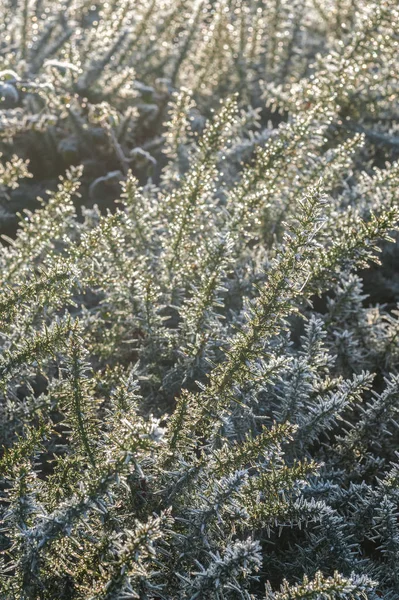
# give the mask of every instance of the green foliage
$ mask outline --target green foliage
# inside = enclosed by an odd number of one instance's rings
[[[5,206],[45,176],[49,190],[34,211],[26,204],[15,236],[4,236],[0,252],[0,600],[237,600],[399,598],[399,468],[397,464],[399,379],[397,284],[384,270],[394,254],[398,223],[397,60],[396,3],[390,0],[367,2],[299,0],[166,1],[6,0],[0,7],[1,147],[0,187]],[[387,279],[387,304],[374,304],[363,289],[369,273]]]

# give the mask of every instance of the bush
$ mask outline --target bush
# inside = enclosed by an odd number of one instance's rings
[[[396,2],[347,2],[227,0],[207,4],[189,1],[109,2],[7,0],[1,6],[2,148],[1,187],[5,211],[20,186],[28,195],[15,237],[5,237],[0,256],[1,505],[1,598],[8,599],[286,600],[300,598],[399,598],[398,449],[399,366],[397,292],[393,261],[398,220],[397,55]],[[370,263],[378,264],[382,249],[385,263],[368,271],[367,290],[382,284],[383,305],[370,302],[362,283]],[[29,192],[47,183],[50,190],[35,211],[29,210]]]

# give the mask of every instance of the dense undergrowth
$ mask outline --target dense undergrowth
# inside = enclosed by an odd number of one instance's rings
[[[399,466],[398,462],[399,328],[396,234],[398,222],[398,9],[396,1],[304,0],[137,1],[127,0],[4,0],[0,8],[0,142],[3,164],[0,170],[3,242],[0,255],[0,421],[0,598],[7,600],[186,600],[399,599]]]

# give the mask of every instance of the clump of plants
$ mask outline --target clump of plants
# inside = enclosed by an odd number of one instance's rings
[[[3,37],[0,48],[2,86],[1,141],[4,146],[0,182],[5,208],[15,193],[44,180],[42,165],[48,164],[49,182],[68,167],[35,209],[21,212],[16,236],[5,237],[0,254],[0,598],[6,600],[181,600],[399,599],[399,543],[398,502],[399,318],[393,260],[399,213],[395,91],[398,84],[395,2],[233,1],[209,2],[48,1],[10,0],[1,6]],[[367,290],[385,280],[385,305],[369,301],[363,280],[368,271]],[[63,153],[69,143],[75,150],[66,158]],[[95,202],[106,189],[106,204]]]

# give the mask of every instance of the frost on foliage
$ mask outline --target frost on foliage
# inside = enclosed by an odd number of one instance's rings
[[[253,600],[399,598],[398,464],[399,328],[395,266],[399,187],[397,117],[394,99],[398,86],[396,2],[302,1],[107,1],[4,0],[0,8],[0,189],[7,212],[17,195],[45,177],[51,189],[34,210],[22,210],[16,236],[5,237],[0,252],[0,598],[35,600],[176,600]],[[377,281],[385,281],[380,304],[374,302]]]

